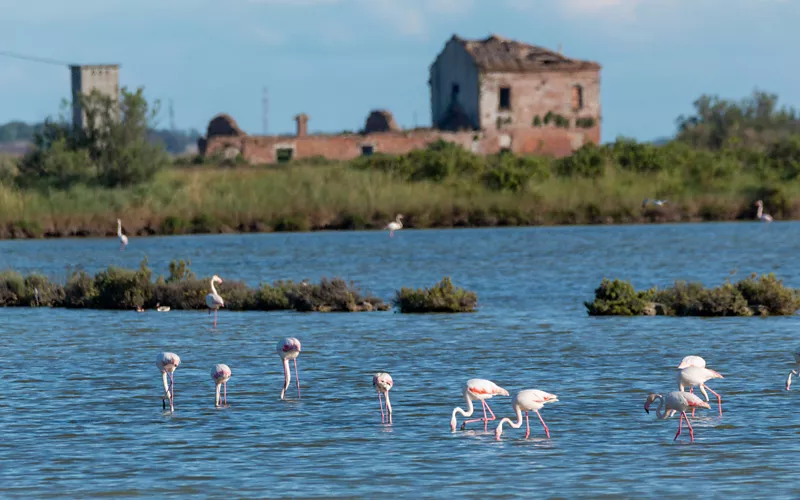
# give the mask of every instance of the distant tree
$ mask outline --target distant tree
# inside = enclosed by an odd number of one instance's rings
[[[108,187],[127,186],[150,180],[159,170],[168,165],[169,159],[162,146],[153,144],[149,141],[148,132],[157,115],[159,107],[157,100],[151,108],[144,97],[142,87],[131,93],[125,87],[121,91],[119,102],[94,90],[90,95],[79,96],[85,115],[85,127],[76,127],[68,120],[66,110],[69,104],[65,102],[61,116],[56,120],[46,120],[41,130],[34,135],[33,148],[19,163],[19,183],[25,185],[45,185],[50,187],[65,188],[77,183],[92,183]]]
[[[778,96],[771,93],[755,90],[752,95],[739,101],[723,99],[714,95],[702,95],[694,103],[695,113],[688,116],[681,115],[677,120],[678,131],[677,140],[688,143],[696,147],[719,149],[727,147],[750,148],[761,148],[768,147],[775,142],[800,133],[800,114],[792,107],[778,107]]]

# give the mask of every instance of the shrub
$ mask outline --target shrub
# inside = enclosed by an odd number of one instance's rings
[[[599,316],[607,315],[624,316],[631,316],[643,314],[646,305],[644,300],[636,292],[632,284],[628,281],[623,281],[616,279],[612,281],[604,278],[599,286],[595,291],[595,301],[584,303],[588,310],[590,315]]]
[[[439,283],[430,288],[418,289],[402,288],[397,292],[393,301],[394,305],[399,308],[401,313],[444,313],[471,312],[475,310],[477,303],[477,294],[454,286],[449,277],[444,277]]]

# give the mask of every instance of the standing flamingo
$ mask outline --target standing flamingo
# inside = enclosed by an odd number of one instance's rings
[[[720,395],[705,384],[709,380],[716,378],[724,378],[720,373],[703,367],[693,366],[688,366],[678,372],[677,380],[680,391],[684,391],[685,386],[693,387],[697,385],[707,401],[709,401],[709,397],[705,389],[707,389],[717,396],[719,407],[719,413],[722,417],[721,399]]]
[[[122,229],[121,220],[117,218],[117,235],[120,242],[120,251],[124,250],[128,243],[128,237],[122,233]]]
[[[281,399],[284,400],[285,392],[290,385],[291,375],[289,364],[289,359],[294,361],[298,398],[300,397],[299,373],[297,367],[297,358],[301,351],[301,344],[299,340],[290,336],[279,341],[277,345],[277,351],[283,361],[284,375],[284,384],[281,393]]]
[[[384,229],[389,229],[390,233],[389,234],[390,237],[393,237],[393,232],[402,229],[403,225],[401,221],[403,218],[403,214],[397,214],[395,221],[393,221],[387,224]]]
[[[797,370],[791,370],[788,375],[786,383],[786,391],[790,390],[791,381],[792,379],[792,375],[798,376],[800,371],[800,352],[793,352],[794,359],[797,366]]]
[[[517,422],[513,422],[510,418],[503,418],[497,427],[495,435],[498,440],[502,434],[503,423],[507,423],[512,427],[516,429],[521,427],[522,423],[522,412],[525,412],[526,431],[525,440],[530,436],[530,430],[528,412],[533,411],[537,414],[543,426],[548,439],[550,438],[549,430],[539,412],[546,403],[557,402],[558,400],[557,396],[540,390],[532,389],[519,391],[512,399],[512,406],[516,412]]]
[[[372,383],[378,394],[380,407],[381,411],[382,423],[386,420],[383,407],[383,403],[381,398],[381,394],[385,395],[386,403],[386,412],[388,415],[388,423],[392,424],[392,409],[389,398],[389,391],[393,386],[393,380],[390,374],[385,372],[378,372],[373,375]]]
[[[217,325],[217,312],[220,307],[224,307],[224,303],[223,299],[217,292],[215,286],[215,282],[221,283],[224,281],[216,275],[211,278],[210,285],[211,291],[206,297],[206,302],[210,316],[212,309],[214,312],[214,329]]]
[[[756,218],[762,222],[772,222],[773,220],[772,216],[763,213],[763,200],[759,200],[754,204],[758,207],[757,210]]]
[[[477,400],[481,401],[483,410],[484,417],[470,420],[466,420],[462,423],[461,430],[465,429],[467,423],[483,420],[485,430],[489,421],[495,420],[495,416],[486,401],[496,395],[509,396],[508,391],[485,379],[471,379],[466,382],[462,393],[467,405],[468,410],[465,412],[462,408],[457,407],[453,410],[450,423],[451,431],[455,431],[457,423],[456,414],[459,413],[464,417],[468,417],[472,416],[474,409],[472,401]],[[492,418],[487,418],[486,414],[487,408]]]
[[[675,441],[681,433],[683,420],[685,419],[690,433],[691,441],[694,441],[693,430],[686,413],[690,409],[710,409],[710,405],[694,394],[681,391],[674,391],[667,394],[666,398],[659,394],[650,393],[644,406],[645,411],[649,414],[650,405],[657,399],[661,400],[656,412],[658,419],[666,419],[670,413],[680,412],[679,428],[674,439]],[[666,411],[661,413],[666,403]]]
[[[162,352],[157,356],[156,365],[161,372],[165,394],[162,398],[162,408],[166,410],[166,400],[169,400],[170,411],[174,413],[174,376],[173,374],[180,364],[180,358],[177,354],[169,352]],[[168,376],[169,378],[169,385],[168,382]]]
[[[232,374],[231,369],[225,364],[217,364],[212,368],[211,377],[214,381],[216,386],[215,407],[220,407],[220,393],[221,387],[224,388],[224,399],[223,406],[227,404],[227,392],[226,385]]]

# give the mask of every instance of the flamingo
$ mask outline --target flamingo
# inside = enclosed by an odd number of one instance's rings
[[[772,222],[773,220],[772,216],[763,213],[763,200],[759,200],[754,204],[758,207],[757,210],[756,218],[762,222]]]
[[[393,380],[390,374],[385,372],[378,372],[373,375],[372,383],[378,394],[380,407],[381,411],[382,423],[385,421],[385,417],[381,395],[382,393],[385,397],[386,401],[386,412],[388,415],[388,423],[392,424],[392,410],[389,398],[389,391],[393,386]]]
[[[384,229],[389,229],[390,233],[389,234],[390,237],[393,237],[393,232],[402,229],[403,225],[401,221],[403,218],[403,214],[397,214],[395,221],[393,221],[387,224]]]
[[[174,413],[174,376],[173,374],[180,364],[180,358],[177,354],[169,352],[162,352],[158,354],[156,361],[156,365],[161,372],[165,394],[162,398],[162,408],[166,410],[166,400],[169,399],[170,411]],[[169,378],[169,385],[168,382],[168,376]]]
[[[156,306],[156,311],[159,312],[168,312],[172,309],[171,308],[170,306],[161,306],[160,303],[157,303]]]
[[[701,356],[690,355],[685,357],[678,366],[679,370],[690,366],[694,366],[702,368],[705,368],[706,364],[705,360]],[[693,393],[693,387],[691,387],[689,392]]]
[[[526,433],[525,438],[529,438],[530,430],[528,412],[533,411],[537,414],[543,426],[548,439],[550,438],[549,430],[539,412],[546,403],[557,402],[558,400],[557,396],[540,390],[532,389],[519,391],[512,399],[512,406],[516,412],[517,422],[513,422],[510,418],[503,418],[497,427],[495,435],[498,440],[502,434],[503,423],[507,423],[512,427],[516,429],[521,427],[522,423],[522,412],[525,411]]]
[[[722,416],[721,399],[720,395],[705,384],[706,381],[716,378],[724,378],[720,373],[703,367],[695,366],[689,366],[678,371],[677,380],[680,391],[684,391],[685,386],[693,387],[697,385],[707,401],[709,401],[709,397],[705,389],[707,389],[717,396],[718,400],[720,417]]]
[[[215,286],[215,282],[221,283],[224,281],[216,275],[211,278],[210,285],[211,291],[206,297],[206,302],[210,316],[212,309],[214,312],[214,326],[216,329],[217,323],[217,312],[220,307],[224,307],[224,303],[223,299],[217,292]]]
[[[281,392],[281,399],[284,400],[285,392],[289,387],[291,379],[291,374],[289,364],[289,359],[294,361],[298,398],[300,397],[299,373],[297,367],[297,358],[301,351],[301,342],[297,339],[290,336],[279,341],[277,345],[277,351],[283,362],[284,374],[285,376],[284,385]]]
[[[231,369],[225,364],[217,364],[212,368],[211,377],[214,381],[216,386],[215,403],[215,407],[220,407],[220,391],[221,387],[224,388],[224,401],[222,406],[227,405],[227,394],[226,385],[232,374]]]
[[[686,413],[690,409],[710,409],[710,405],[694,394],[681,391],[674,391],[667,394],[666,398],[659,394],[650,393],[644,406],[645,411],[649,414],[650,405],[657,399],[661,400],[656,412],[658,419],[666,419],[671,413],[680,412],[679,428],[674,439],[675,441],[681,433],[683,420],[685,419],[691,436],[691,441],[694,441],[693,430]],[[666,412],[661,413],[666,403]]]
[[[481,418],[466,420],[462,423],[461,430],[464,430],[467,423],[483,420],[485,428],[488,426],[488,421],[495,420],[495,416],[486,401],[496,395],[509,396],[508,391],[498,386],[494,382],[484,379],[471,379],[466,382],[462,393],[467,405],[468,410],[465,412],[461,407],[457,407],[453,410],[450,423],[451,431],[455,431],[457,422],[456,415],[458,413],[465,417],[470,417],[474,411],[472,400],[481,400],[484,416],[481,420]],[[486,417],[487,408],[491,415],[491,419]]]
[[[790,370],[786,383],[786,391],[790,390],[791,381],[792,379],[792,375],[798,376],[800,371],[800,352],[793,352],[794,359],[797,366],[797,370]]]
[[[653,200],[646,198],[643,201],[642,206],[643,208],[647,206],[651,201],[654,205],[658,206],[662,206],[669,203],[667,200],[661,200],[655,199],[657,200]]]
[[[120,251],[124,250],[128,243],[128,237],[122,233],[122,227],[121,220],[117,218],[117,235],[120,242]]]

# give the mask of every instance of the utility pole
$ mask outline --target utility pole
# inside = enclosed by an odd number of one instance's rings
[[[171,131],[176,131],[177,129],[175,121],[175,117],[173,101],[171,97],[168,102],[169,125]]]

